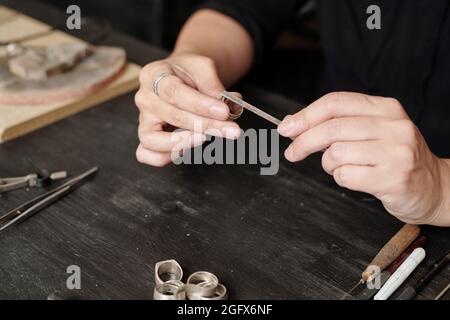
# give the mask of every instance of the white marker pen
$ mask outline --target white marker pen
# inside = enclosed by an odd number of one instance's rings
[[[422,248],[416,248],[401,265],[392,275],[385,284],[374,297],[374,300],[386,300],[390,297],[392,293],[396,291],[398,288],[408,277],[422,261],[425,257],[425,250]]]

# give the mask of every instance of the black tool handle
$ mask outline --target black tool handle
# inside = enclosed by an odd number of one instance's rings
[[[415,286],[416,291],[419,292],[440,270],[444,268],[444,267],[450,260],[450,252],[446,252],[448,253],[440,259],[440,260],[433,264],[433,265],[426,275],[419,280]]]
[[[398,296],[396,300],[411,300],[416,296],[417,292],[414,287],[410,286],[406,288],[405,289],[399,296]]]

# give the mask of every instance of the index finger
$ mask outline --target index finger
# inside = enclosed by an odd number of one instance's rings
[[[307,130],[333,118],[359,116],[372,116],[385,117],[395,119],[405,116],[403,109],[398,101],[394,99],[375,96],[371,96],[352,92],[334,92],[326,95],[317,100],[305,108],[293,115],[287,116],[279,125],[278,130],[281,135],[288,137],[295,137]]]

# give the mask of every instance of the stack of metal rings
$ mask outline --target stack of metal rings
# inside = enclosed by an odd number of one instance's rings
[[[218,278],[212,273],[205,271],[199,271],[194,273],[189,276],[186,283],[182,283],[183,274],[183,270],[177,261],[173,260],[167,260],[156,263],[155,268],[155,279],[154,300],[223,300],[227,299],[227,290],[225,286],[219,283]]]

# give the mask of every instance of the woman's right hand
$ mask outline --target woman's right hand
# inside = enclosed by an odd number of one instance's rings
[[[200,145],[206,140],[205,134],[235,139],[240,136],[240,128],[235,122],[227,121],[229,114],[229,109],[225,103],[219,100],[224,87],[219,78],[213,61],[207,57],[190,54],[182,54],[171,56],[164,60],[153,62],[144,67],[140,75],[140,88],[135,97],[135,102],[140,112],[138,132],[140,143],[136,152],[136,156],[139,162],[155,166],[163,166],[170,163],[174,152],[179,154],[184,150]],[[157,88],[158,96],[153,91],[153,81],[163,73],[174,74],[161,79]],[[177,128],[184,129],[173,132]]]

